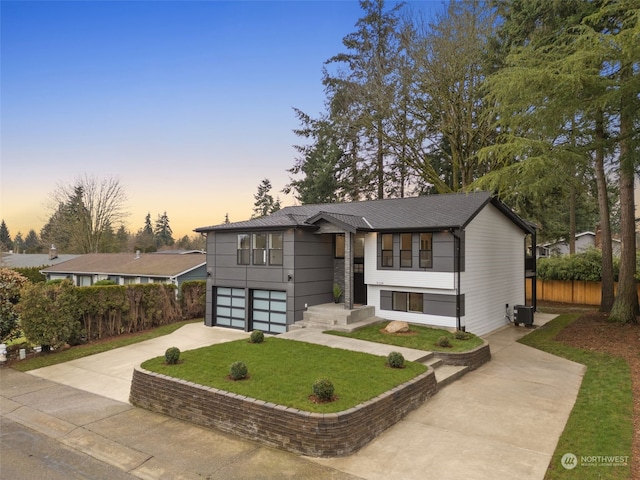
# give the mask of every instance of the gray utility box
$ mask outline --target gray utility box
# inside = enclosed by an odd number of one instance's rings
[[[514,305],[514,323],[517,325],[521,323],[526,326],[532,326],[534,321],[534,307],[525,305]]]

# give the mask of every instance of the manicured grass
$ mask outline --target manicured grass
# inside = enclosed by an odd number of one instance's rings
[[[146,361],[141,365],[144,369],[257,399],[306,411],[326,413],[345,410],[372,398],[405,382],[426,371],[426,366],[408,361],[404,369],[393,369],[386,366],[386,358],[378,356],[302,342],[271,337],[260,344],[253,344],[244,339],[182,352],[178,365],[165,365],[163,356]],[[325,376],[333,382],[338,399],[332,403],[316,404],[309,400],[314,381]],[[233,381],[227,378],[230,366],[234,361],[242,361],[248,366],[249,378],[241,381]]]
[[[57,364],[122,347],[158,337],[172,333],[182,326],[191,323],[202,323],[203,319],[189,320],[162,326],[155,329],[124,337],[117,337],[97,343],[92,343],[76,346],[63,350],[54,351],[13,363],[11,367],[22,372]]]
[[[417,335],[392,335],[380,332],[390,322],[383,322],[369,325],[358,329],[350,333],[334,331],[326,331],[323,333],[353,338],[374,342],[421,350],[429,351],[462,352],[471,350],[483,344],[483,340],[472,334],[466,334],[470,337],[465,340],[457,340],[452,332],[445,330],[411,324],[410,329]],[[450,341],[452,346],[449,348],[444,348],[437,345],[437,341],[442,336],[446,336]]]
[[[553,456],[546,479],[630,479],[630,466],[591,466],[581,465],[581,457],[606,456],[627,456],[630,463],[633,432],[633,402],[631,376],[628,363],[621,358],[571,347],[554,340],[557,334],[564,328],[580,316],[576,314],[564,314],[521,339],[521,343],[585,365],[587,369],[575,404]],[[578,464],[573,470],[564,469],[560,463],[562,456],[567,453],[572,453],[577,456]]]

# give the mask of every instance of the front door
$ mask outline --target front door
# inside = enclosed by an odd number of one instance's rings
[[[354,304],[367,305],[367,292],[364,275],[364,241],[365,239],[364,234],[356,234],[354,244],[353,275],[353,286],[354,290],[353,295],[353,300]]]

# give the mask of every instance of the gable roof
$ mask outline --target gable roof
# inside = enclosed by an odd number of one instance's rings
[[[290,227],[304,227],[313,228],[316,221],[325,220],[337,224],[349,231],[379,231],[464,229],[485,205],[491,203],[523,230],[528,233],[533,233],[534,227],[520,218],[504,204],[487,192],[473,192],[387,199],[345,203],[306,205],[286,207],[268,216],[240,222],[197,228],[196,232],[261,229]]]
[[[206,255],[202,254],[140,254],[138,259],[134,254],[115,253],[117,254],[86,254],[65,262],[43,269],[41,273],[90,274],[99,274],[133,276],[168,277],[179,276],[206,264]]]

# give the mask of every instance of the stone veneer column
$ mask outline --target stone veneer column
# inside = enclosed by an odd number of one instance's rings
[[[344,308],[349,310],[353,308],[353,246],[354,236],[351,232],[345,231],[345,241],[344,270],[345,274],[344,281]]]

